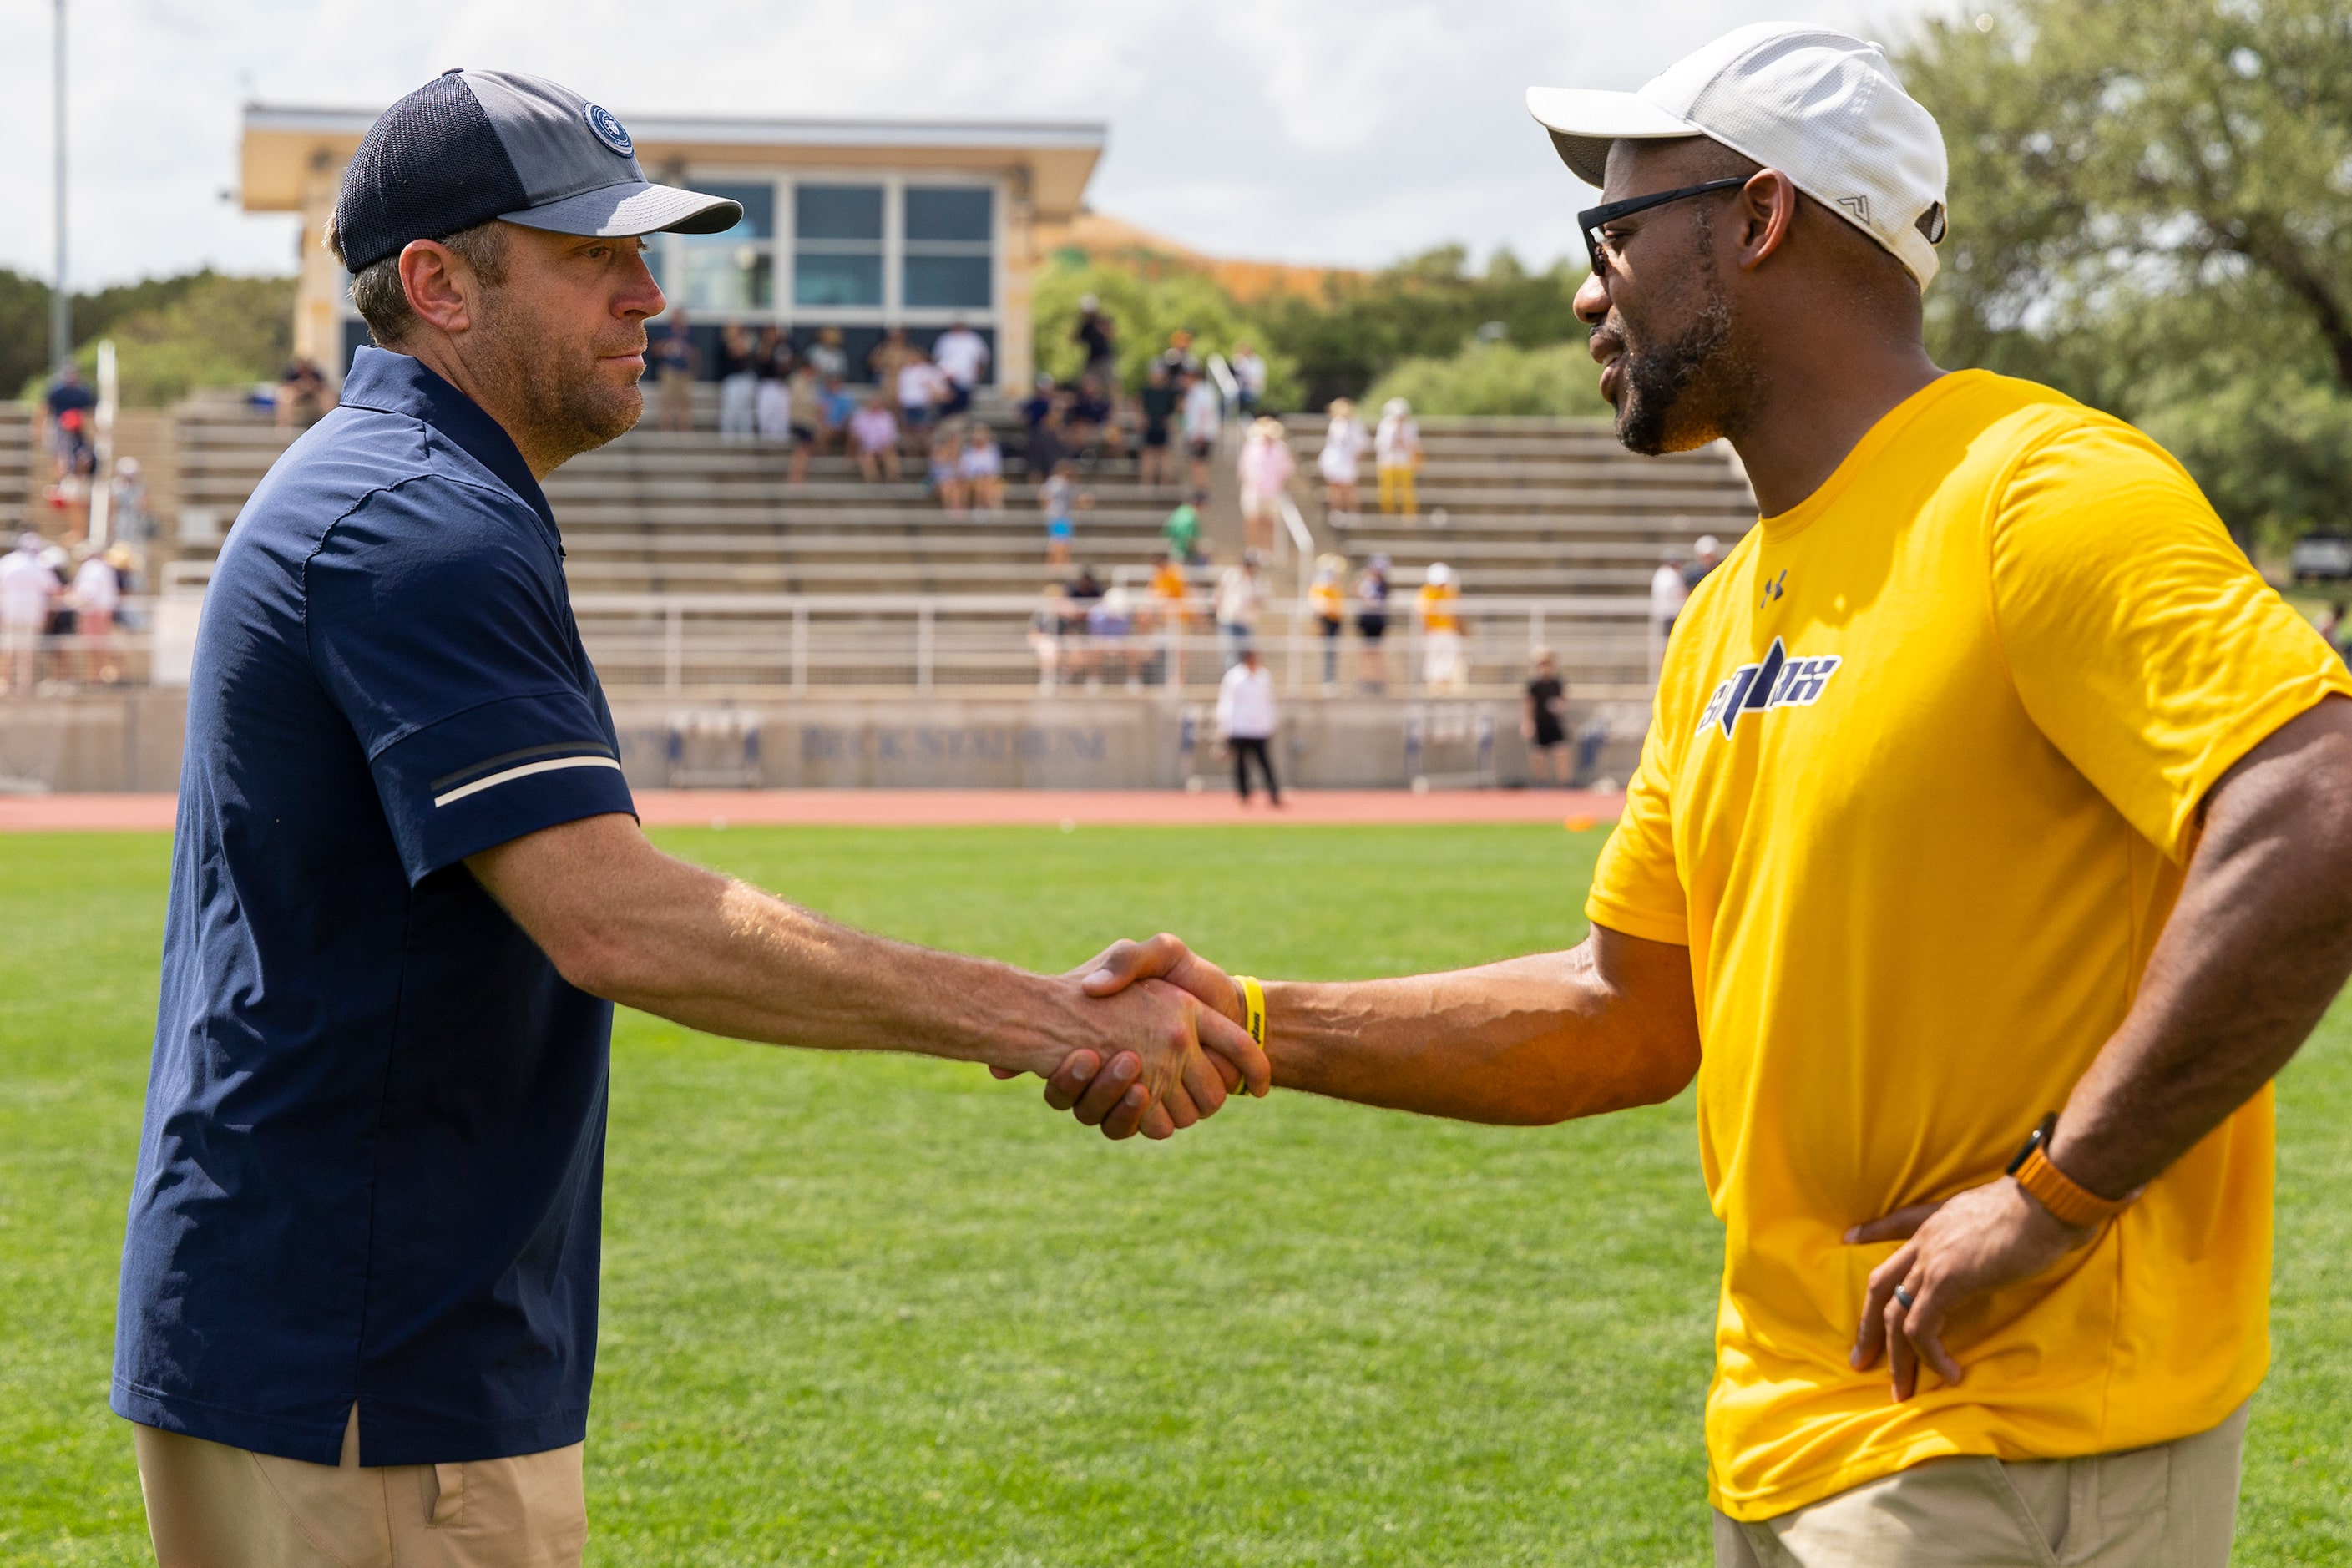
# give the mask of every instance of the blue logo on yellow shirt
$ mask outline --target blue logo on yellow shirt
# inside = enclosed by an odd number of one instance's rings
[[[1729,739],[1742,712],[1764,712],[1786,706],[1809,706],[1816,702],[1843,660],[1837,656],[1793,658],[1787,657],[1782,641],[1776,637],[1763,661],[1741,666],[1717,686],[1703,713],[1698,728],[1702,732],[1711,724],[1719,724],[1725,738]]]

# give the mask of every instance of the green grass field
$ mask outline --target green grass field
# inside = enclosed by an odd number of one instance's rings
[[[1549,1131],[1479,1130],[1285,1096],[1244,1104],[1171,1145],[1108,1144],[975,1068],[909,1060],[832,1058],[719,1041],[625,1014],[616,1041],[600,1374],[588,1458],[596,1564],[1702,1563],[1708,1561],[1698,1426],[1720,1237],[1702,1201],[1688,1103]],[[1472,828],[687,832],[665,844],[868,927],[1051,969],[1078,963],[1109,936],[1174,928],[1223,962],[1269,974],[1345,977],[1461,963],[1575,942],[1597,833]],[[127,1427],[105,1411],[117,1259],[147,1062],[168,846],[160,836],[0,837],[0,1563],[148,1563]],[[2259,1565],[2352,1562],[2352,1013],[2341,1005],[2284,1081],[2274,1373],[2256,1405],[2237,1562]]]

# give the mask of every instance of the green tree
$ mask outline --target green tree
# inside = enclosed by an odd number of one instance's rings
[[[1991,0],[1990,11],[1925,24],[1898,58],[1903,78],[1940,121],[1950,162],[1951,234],[1927,299],[1929,345],[1940,362],[2032,376],[2141,425],[2174,448],[2240,535],[2273,548],[2315,525],[2341,523],[2352,482],[2352,12],[2338,0]]]
[[[1598,371],[1581,342],[1529,349],[1501,342],[1474,342],[1449,358],[1416,357],[1394,364],[1364,396],[1367,406],[1375,410],[1390,397],[1405,397],[1418,415],[1610,416],[1612,409],[1598,391]]]
[[[1507,340],[1526,347],[1584,342],[1589,332],[1574,316],[1572,301],[1584,270],[1563,260],[1542,271],[1529,270],[1508,250],[1497,250],[1483,273],[1472,271],[1465,248],[1448,245],[1364,278],[1333,279],[1320,299],[1286,294],[1260,303],[1256,311],[1283,350],[1298,362],[1306,404],[1315,407],[1338,395],[1361,395],[1391,367],[1411,358],[1449,359],[1489,322],[1499,322]]]
[[[1235,342],[1248,342],[1268,361],[1268,404],[1275,407],[1287,406],[1297,392],[1294,363],[1219,284],[1206,275],[1181,270],[1148,278],[1123,268],[1057,259],[1038,278],[1033,299],[1037,368],[1063,381],[1076,377],[1083,369],[1084,353],[1074,338],[1082,297],[1093,294],[1117,326],[1120,378],[1129,391],[1142,386],[1150,361],[1167,347],[1171,332],[1181,329],[1192,332],[1194,353],[1231,354]]]

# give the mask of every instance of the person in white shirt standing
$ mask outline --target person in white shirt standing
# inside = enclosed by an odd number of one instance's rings
[[[947,395],[941,410],[941,417],[954,417],[969,410],[975,390],[988,370],[992,356],[986,341],[960,318],[933,344],[933,360],[948,382]]]
[[[1245,550],[1242,563],[1223,574],[1214,601],[1214,613],[1223,661],[1229,671],[1249,652],[1256,616],[1265,596],[1265,586],[1259,571],[1263,559],[1255,550]]]
[[[1206,489],[1209,485],[1208,459],[1222,429],[1223,400],[1214,385],[1198,372],[1189,372],[1181,405],[1181,421],[1191,465],[1191,489]]]
[[[1361,422],[1357,418],[1353,401],[1345,397],[1333,400],[1327,408],[1328,422],[1317,464],[1327,487],[1327,516],[1335,523],[1353,521],[1359,511],[1358,483],[1360,458],[1370,440]]]
[[[16,549],[0,559],[0,691],[29,692],[36,682],[39,641],[47,621],[53,596],[59,591],[59,581],[42,555],[47,543],[39,534],[28,531],[19,535]]]
[[[111,684],[120,679],[120,669],[114,659],[113,626],[121,594],[121,583],[117,570],[106,554],[92,549],[80,563],[72,583],[72,594],[78,612],[77,631],[81,649],[82,678],[86,680]]]
[[[1228,363],[1238,386],[1237,405],[1244,417],[1252,417],[1255,416],[1264,399],[1268,381],[1268,365],[1246,341],[1236,341]]]
[[[1227,670],[1221,682],[1216,710],[1217,732],[1233,757],[1236,789],[1242,803],[1247,805],[1252,795],[1248,767],[1253,758],[1264,778],[1270,804],[1278,808],[1282,803],[1267,746],[1278,725],[1272,677],[1253,647],[1244,647],[1239,661]]]

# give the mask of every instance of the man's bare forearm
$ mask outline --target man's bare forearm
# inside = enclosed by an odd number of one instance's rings
[[[1277,1085],[1367,1104],[1493,1124],[1546,1124],[1672,1098],[1697,1069],[1698,1042],[1685,949],[1597,931],[1593,941],[1569,952],[1512,960],[1465,971],[1351,984],[1280,983],[1267,985],[1268,1051]]]
[[[2076,1183],[2103,1196],[2120,1197],[2152,1180],[2262,1088],[2293,1057],[2352,972],[2352,701],[2331,698],[2285,726],[2252,752],[2215,789],[2180,897],[2158,942],[2133,1009],[2069,1098],[2049,1158]]]
[[[1074,984],[982,959],[921,949],[843,926],[744,884],[669,858],[645,842],[632,819],[617,816],[566,825],[473,858],[474,872],[545,949],[568,979],[597,994],[705,1031],[761,1042],[833,1049],[901,1051],[1047,1071],[1071,1050],[1101,1046],[1103,1019]]]

